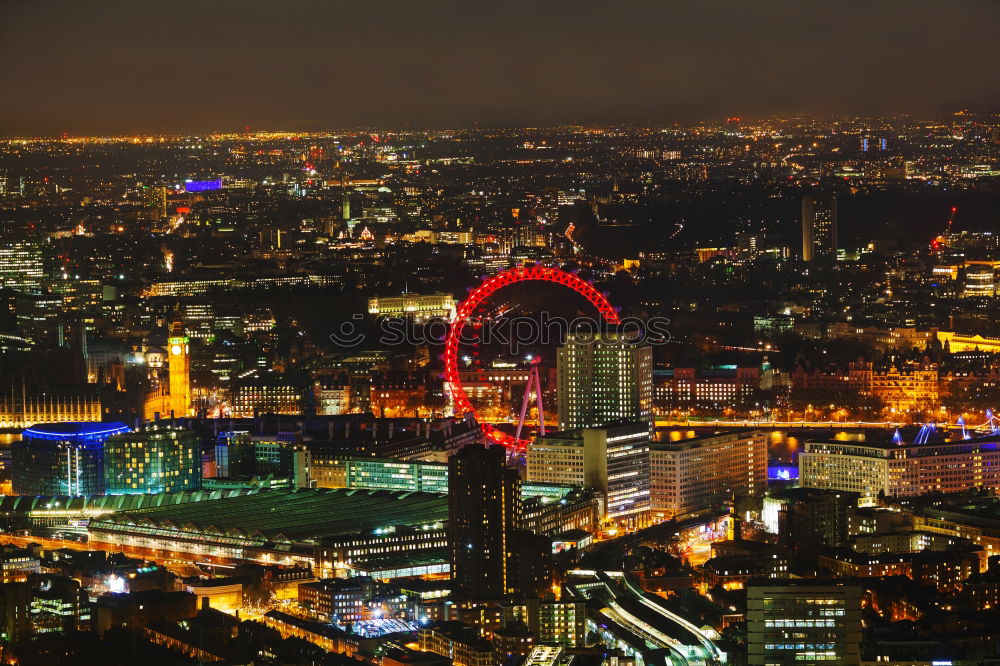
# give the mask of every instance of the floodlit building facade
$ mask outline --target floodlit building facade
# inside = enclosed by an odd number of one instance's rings
[[[89,387],[77,390],[57,391],[44,391],[19,387],[6,387],[0,395],[0,428],[26,428],[35,424],[83,422],[99,422],[103,416],[101,399],[98,393]]]
[[[423,321],[434,317],[445,318],[450,316],[455,306],[455,298],[450,294],[440,293],[426,295],[412,294],[405,294],[398,296],[371,297],[367,305],[369,314],[386,317],[408,317],[418,321]]]
[[[848,442],[806,442],[804,450],[799,453],[800,486],[807,487],[858,492],[862,497],[873,498],[882,493],[888,496],[909,496],[935,492],[960,492],[971,488],[1000,489],[1000,442],[981,439],[921,444]]]
[[[762,496],[767,488],[767,435],[760,431],[737,432],[702,436],[670,442],[651,443],[649,454],[650,494],[651,510],[664,519],[734,500],[738,496]]]

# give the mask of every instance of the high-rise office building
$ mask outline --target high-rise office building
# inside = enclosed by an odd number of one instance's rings
[[[449,513],[448,534],[454,597],[465,600],[494,600],[515,593],[518,581],[513,533],[519,521],[520,507],[519,477],[516,470],[506,465],[506,450],[499,446],[489,448],[476,444],[464,448],[449,459]]]
[[[279,433],[279,436],[270,436],[252,437],[255,462],[255,474],[259,476],[272,475],[279,477],[292,479],[295,487],[307,487],[311,485],[310,476],[311,457],[307,449],[294,433]]]
[[[990,262],[985,264],[975,265],[967,265],[966,270],[964,287],[961,296],[967,298],[983,298],[996,296],[996,269]]]
[[[229,431],[220,433],[215,449],[216,477],[228,479],[253,476],[256,472],[256,456],[250,433],[246,431]]]
[[[769,580],[760,585],[751,583],[747,588],[748,662],[751,666],[809,664],[817,663],[843,665],[860,665],[861,619],[861,588],[857,586],[824,583],[815,579],[791,579],[783,582]]]
[[[111,436],[128,432],[130,428],[122,423],[99,423],[67,422],[35,425],[24,430],[20,441],[14,442],[11,448],[12,486],[15,495],[48,496],[59,495],[82,496],[102,494],[104,490],[103,470],[105,441]]]
[[[160,185],[144,185],[141,192],[144,199],[145,205],[155,217],[154,219],[163,219],[167,217],[167,187]]]
[[[137,432],[118,434],[107,439],[104,448],[104,470],[105,490],[106,494],[141,494],[195,490],[201,487],[201,465],[200,438],[192,431],[152,425]]]
[[[617,519],[644,512],[650,508],[649,426],[647,422],[636,422],[605,428],[591,428],[562,431],[538,438],[528,445],[526,454],[527,480],[531,482],[571,484],[597,491],[604,497],[604,517],[611,519]]]
[[[838,246],[838,223],[837,198],[835,194],[825,196],[805,196],[802,200],[802,259],[807,262],[818,260],[835,260]]]
[[[767,435],[759,430],[707,435],[673,441],[650,444],[650,498],[652,510],[664,519],[731,501],[740,496],[762,496],[767,489]]]
[[[637,342],[628,335],[618,331],[610,330],[600,332],[570,333],[557,355],[557,397],[559,428],[565,430],[580,428],[597,428],[614,424],[639,421],[647,423],[652,432],[652,350],[649,345]]]
[[[36,239],[15,237],[0,243],[0,288],[3,288],[32,293],[36,293],[41,291],[44,274],[43,242]]]

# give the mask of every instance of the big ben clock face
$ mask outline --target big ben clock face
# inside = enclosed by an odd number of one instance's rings
[[[175,344],[171,347],[171,351],[173,355],[179,355],[182,353],[182,349],[180,345]]]

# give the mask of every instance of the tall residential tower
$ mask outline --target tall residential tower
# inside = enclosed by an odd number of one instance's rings
[[[559,429],[597,428],[615,424],[639,421],[649,423],[652,433],[652,350],[649,345],[636,341],[630,336],[614,330],[600,332],[570,333],[557,355],[558,411]]]
[[[836,261],[838,242],[838,210],[836,194],[823,196],[805,196],[802,200],[802,260],[808,262],[817,260]]]
[[[488,448],[474,443],[465,447],[449,459],[449,512],[448,539],[451,557],[454,598],[465,600],[496,600],[516,592],[518,582],[513,534],[519,520],[520,508],[519,480],[517,470],[506,466],[506,450],[500,446]]]

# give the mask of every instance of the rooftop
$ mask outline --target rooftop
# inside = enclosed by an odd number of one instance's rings
[[[651,450],[666,451],[675,451],[691,449],[716,442],[723,442],[747,439],[761,435],[762,431],[754,429],[745,429],[736,431],[726,432],[708,433],[672,441],[657,441],[650,444]]]
[[[992,451],[997,449],[1000,445],[997,434],[989,434],[967,439],[954,439],[947,441],[908,442],[882,441],[822,440],[809,440],[805,442],[806,446],[811,449],[817,446],[826,446],[839,448],[848,447],[856,449],[867,449],[891,452],[897,450],[907,450],[910,455],[938,455],[938,451],[954,451],[955,447],[965,446],[978,451]]]
[[[798,500],[804,500],[819,497],[843,497],[847,500],[856,504],[860,494],[856,492],[830,489],[824,489],[805,487],[794,487],[792,488],[784,488],[772,491],[768,493],[768,497],[775,499]]]
[[[91,522],[91,530],[126,531],[138,530],[163,536],[202,536],[207,540],[223,540],[251,546],[270,542],[287,544],[316,541],[324,537],[365,533],[397,526],[417,526],[446,521],[448,516],[447,499],[445,495],[399,491],[350,489],[277,489],[245,494],[228,494],[224,497],[197,502],[147,508],[108,515]]]
[[[649,424],[643,421],[630,421],[626,422],[618,422],[598,427],[567,429],[549,433],[536,439],[537,443],[554,444],[564,444],[568,442],[574,442],[583,441],[585,431],[607,431],[609,437],[624,435],[631,435],[648,434]]]
[[[922,511],[924,515],[938,519],[947,520],[991,530],[1000,530],[1000,501],[995,497],[988,496],[963,502],[948,503],[938,506],[931,506],[923,507]]]
[[[75,497],[71,496],[28,496],[10,495],[0,496],[0,513],[9,514],[18,514],[91,516],[193,502],[232,496],[248,492],[249,490],[202,490],[170,493],[126,495],[95,495]]]
[[[66,441],[91,441],[104,439],[112,435],[130,431],[129,425],[119,422],[64,422],[60,423],[38,424],[24,430],[21,435],[25,438]]]

